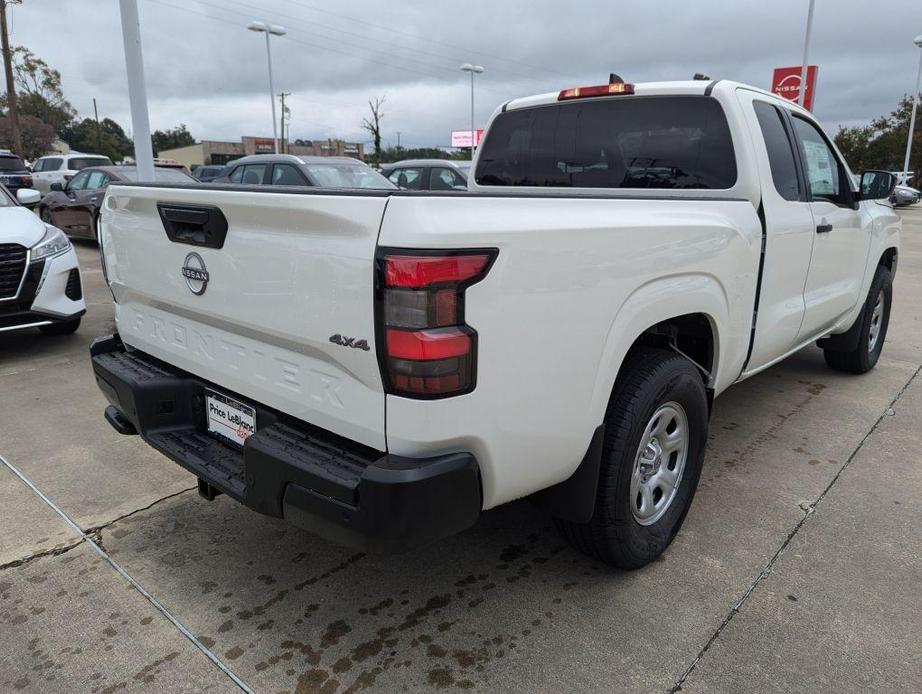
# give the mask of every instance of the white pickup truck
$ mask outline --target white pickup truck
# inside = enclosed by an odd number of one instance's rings
[[[857,180],[809,112],[764,91],[730,81],[629,84],[615,82],[513,100],[494,112],[466,192],[337,191],[320,188],[144,184],[111,186],[102,209],[101,253],[116,312],[118,334],[98,339],[91,348],[97,382],[111,404],[105,416],[121,434],[140,434],[146,442],[195,474],[206,499],[223,492],[260,512],[289,520],[336,541],[381,550],[401,548],[464,530],[485,510],[527,496],[548,510],[572,544],[611,565],[636,569],[662,553],[683,523],[700,476],[713,397],[817,340],[833,369],[863,374],[876,364],[886,337],[901,222],[887,201],[895,179],[887,172],[866,172]]]

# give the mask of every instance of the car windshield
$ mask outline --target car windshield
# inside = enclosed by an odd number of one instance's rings
[[[80,157],[70,158],[68,162],[69,169],[74,170],[81,170],[88,167],[95,166],[112,166],[112,161],[107,157],[103,157]]]
[[[183,183],[196,182],[196,180],[182,171],[177,169],[163,168],[158,168],[155,168],[155,181],[166,183]],[[129,181],[136,182],[138,179],[137,169],[133,167],[119,170],[119,174]]]
[[[21,158],[14,156],[2,156],[0,159],[0,171],[20,171],[25,169],[25,165]]]
[[[397,187],[380,174],[369,167],[359,164],[330,163],[332,164],[309,164],[305,165],[310,177],[316,181],[318,186],[336,188],[387,189],[391,190]]]

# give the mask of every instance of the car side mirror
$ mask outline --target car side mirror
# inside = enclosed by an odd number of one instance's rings
[[[62,183],[58,182],[54,182],[50,184],[50,189],[51,191],[62,192],[64,191],[64,187]]]
[[[868,170],[862,172],[860,178],[860,188],[859,199],[864,200],[876,200],[889,198],[897,182],[896,176],[886,171],[876,170]]]
[[[39,203],[41,199],[41,195],[39,191],[31,188],[22,188],[17,190],[16,196],[19,203],[25,207],[30,208]]]

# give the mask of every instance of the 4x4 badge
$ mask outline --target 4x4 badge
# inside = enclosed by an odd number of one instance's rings
[[[344,347],[348,347],[356,349],[360,349],[366,351],[370,351],[370,347],[365,339],[356,340],[356,338],[350,337],[345,337],[339,334],[334,334],[329,339],[330,342]]]

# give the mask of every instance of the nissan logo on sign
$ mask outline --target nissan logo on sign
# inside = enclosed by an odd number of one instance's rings
[[[192,252],[186,256],[181,271],[187,285],[191,292],[196,295],[203,295],[206,289],[209,281],[209,274],[202,258],[198,253]]]
[[[798,102],[801,86],[801,66],[793,66],[789,67],[776,68],[773,73],[771,89],[772,93],[779,95],[791,101]],[[812,110],[817,78],[818,67],[810,64],[807,71],[807,86],[803,106],[808,110]]]

